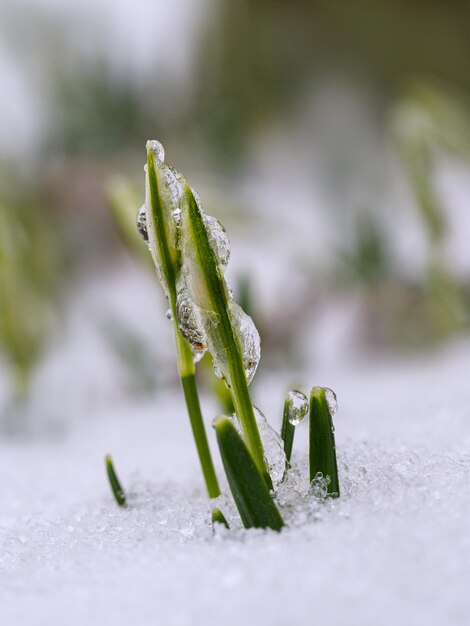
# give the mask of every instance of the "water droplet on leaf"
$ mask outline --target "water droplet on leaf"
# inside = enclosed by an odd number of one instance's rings
[[[325,387],[324,386],[325,395],[331,417],[332,417],[336,414],[338,407],[337,398],[336,394],[332,389]]]
[[[294,390],[287,393],[288,411],[288,419],[290,423],[295,426],[299,424],[303,420],[307,414],[309,410],[309,402],[307,397],[301,392]]]

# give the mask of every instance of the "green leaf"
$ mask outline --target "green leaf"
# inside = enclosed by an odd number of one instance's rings
[[[309,407],[309,402],[307,397],[301,392],[295,389],[288,392],[285,397],[283,417],[281,432],[281,437],[284,442],[284,450],[286,457],[286,471],[290,466],[290,462],[295,432],[295,426],[299,424],[307,415]]]
[[[335,443],[334,430],[331,414],[326,395],[326,390],[322,387],[314,387],[311,392],[310,397],[310,436],[309,459],[310,481],[314,480],[319,473],[325,478],[328,476],[330,480],[327,489],[328,494],[335,497],[340,496],[340,491],[338,475]]]
[[[182,213],[186,240],[184,252],[185,264],[190,273],[189,287],[194,301],[203,313],[205,330],[212,356],[223,355],[220,365],[224,377],[230,389],[235,410],[243,428],[247,444],[259,470],[263,475],[267,474],[264,458],[263,448],[256,421],[248,389],[239,340],[232,323],[226,285],[214,251],[210,243],[206,227],[199,207],[190,188],[186,185],[185,190],[186,204]]]
[[[290,423],[289,419],[290,397],[288,393],[285,398],[284,407],[282,424],[281,431],[281,437],[284,443],[284,450],[286,457],[286,471],[290,466],[290,462],[292,451],[295,432],[295,426]]]
[[[264,477],[260,472],[244,442],[230,419],[224,416],[219,416],[213,422],[224,467],[231,490],[243,523],[246,528],[270,528],[278,531],[284,526],[284,522],[270,494]]]
[[[123,489],[118,478],[113,465],[112,459],[110,455],[106,455],[105,460],[107,473],[112,492],[117,503],[121,507],[125,506],[126,502],[126,497]]]
[[[148,197],[150,201],[148,216],[149,241],[154,261],[158,271],[161,273],[161,279],[168,292],[170,303],[173,309],[173,298],[176,303],[176,270],[171,253],[168,234],[169,226],[168,221],[168,211],[162,200],[161,185],[155,166],[154,154],[150,146],[147,144],[147,173]]]
[[[225,517],[220,509],[216,508],[212,510],[212,523],[213,527],[217,524],[221,524],[227,528],[228,529],[229,529],[229,525]]]

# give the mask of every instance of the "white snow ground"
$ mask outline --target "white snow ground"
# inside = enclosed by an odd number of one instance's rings
[[[285,513],[291,525],[280,533],[235,529],[213,535],[209,522],[209,510],[180,392],[166,392],[144,402],[108,402],[70,422],[64,431],[21,440],[3,439],[0,445],[0,624],[11,626],[43,626],[218,625],[299,626],[327,623],[332,626],[467,625],[470,619],[470,433],[469,342],[450,347],[425,359],[394,363],[338,362],[305,374],[312,384],[326,384],[337,390],[340,408],[335,419],[343,494],[340,500],[323,504],[313,499],[294,498],[295,508]],[[277,376],[260,381],[253,394],[268,416],[278,416],[288,381]],[[130,506],[123,511],[114,504],[104,474],[103,455],[112,451],[118,472],[130,495]],[[306,465],[306,424],[299,426],[297,463]],[[217,408],[206,400],[204,409],[209,422]],[[67,389],[58,399],[62,407],[67,405]],[[215,458],[219,457],[210,433]],[[231,505],[223,509],[232,516]]]

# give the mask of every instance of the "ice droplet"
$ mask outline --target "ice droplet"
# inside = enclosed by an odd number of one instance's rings
[[[139,210],[137,214],[136,221],[138,231],[146,243],[148,243],[149,239],[147,227],[147,215],[146,206],[142,205]]]
[[[201,213],[205,227],[208,234],[209,242],[216,255],[219,262],[223,269],[227,266],[230,258],[231,250],[230,242],[226,233],[225,229],[215,217]]]
[[[233,325],[239,339],[242,355],[243,363],[248,384],[250,383],[257,369],[261,354],[260,337],[251,317],[247,315],[237,303],[231,301],[229,304]]]
[[[333,417],[336,413],[338,408],[337,397],[335,392],[331,389],[327,387],[324,387],[325,395],[331,417]]]
[[[173,318],[172,312],[170,308],[169,307],[166,311],[166,316],[168,320],[172,320]]]
[[[288,420],[293,426],[297,426],[305,417],[307,415],[309,408],[309,402],[306,396],[301,391],[292,390],[287,394],[288,410]]]
[[[317,498],[321,500],[325,500],[328,495],[328,486],[330,483],[330,476],[324,476],[322,472],[317,472],[310,484],[310,494]]]
[[[159,161],[163,162],[165,158],[165,151],[163,146],[159,141],[155,140],[149,140],[147,143],[147,148],[151,148],[154,158],[158,159]]]
[[[184,338],[188,340],[192,347],[197,352],[202,352],[200,359],[207,348],[205,335],[202,329],[201,323],[198,317],[196,308],[190,297],[186,288],[182,288],[178,292],[177,296],[176,309],[179,329]]]

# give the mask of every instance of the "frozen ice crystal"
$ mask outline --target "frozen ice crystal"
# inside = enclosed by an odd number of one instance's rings
[[[293,390],[288,393],[287,403],[288,401],[288,421],[294,426],[298,425],[305,417],[309,410],[309,403],[307,397],[300,391]]]

